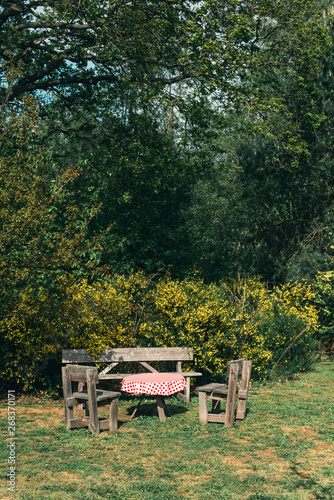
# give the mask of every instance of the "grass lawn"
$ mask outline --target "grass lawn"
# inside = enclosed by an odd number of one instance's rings
[[[200,425],[198,421],[198,398],[194,395],[189,406],[174,398],[166,399],[170,415],[165,424],[151,416],[153,399],[142,405],[138,417],[131,421],[130,417],[137,400],[131,397],[121,398],[119,412],[120,427],[116,433],[103,432],[98,436],[92,436],[85,428],[67,432],[64,423],[62,401],[42,400],[26,397],[16,398],[16,444],[15,453],[16,493],[8,492],[9,454],[8,442],[7,400],[1,400],[0,411],[2,441],[0,466],[1,472],[0,499],[42,500],[47,499],[171,500],[186,499],[196,500],[219,499],[334,499],[334,362],[323,359],[313,371],[283,384],[255,385],[250,390],[247,419],[228,430],[221,424]]]

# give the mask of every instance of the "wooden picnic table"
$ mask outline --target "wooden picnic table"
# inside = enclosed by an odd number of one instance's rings
[[[162,423],[166,421],[166,415],[165,413],[166,405],[164,400],[164,396],[168,396],[183,391],[186,386],[186,380],[182,375],[174,372],[172,373],[165,373],[157,372],[155,373],[145,373],[125,376],[123,380],[121,390],[136,395],[140,394],[141,396],[138,404],[131,417],[133,418],[139,407],[145,395],[154,395],[156,399],[159,419]]]

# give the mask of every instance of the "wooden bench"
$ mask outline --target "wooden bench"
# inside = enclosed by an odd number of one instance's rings
[[[182,371],[182,362],[188,362],[193,360],[193,352],[192,348],[176,347],[170,347],[166,348],[160,347],[152,347],[150,348],[126,348],[104,349],[98,356],[94,357],[83,349],[71,349],[62,351],[62,363],[67,364],[108,363],[108,366],[98,374],[98,381],[115,380],[122,380],[125,376],[134,374],[139,372],[124,373],[114,372],[115,367],[121,363],[130,362],[136,362],[141,364],[144,368],[150,372],[158,372],[158,370],[150,365],[150,363],[176,362],[175,372],[182,374],[185,378],[187,384],[183,394],[179,393],[177,397],[182,400],[188,403],[190,402],[190,381],[191,377],[197,377],[202,375],[200,372]]]
[[[200,423],[205,425],[210,422],[224,423],[226,427],[233,427],[235,419],[245,420],[249,385],[251,374],[252,361],[244,359],[229,361],[227,369],[228,384],[212,383],[196,388],[199,395],[199,419]],[[220,408],[220,402],[226,400],[226,410],[222,412]],[[208,413],[208,400],[212,400],[212,412]],[[241,377],[240,386],[237,385],[239,376]],[[235,413],[235,406],[237,400],[238,402],[237,410]]]
[[[100,429],[107,429],[111,431],[116,431],[118,427],[118,399],[121,393],[96,389],[96,385],[98,382],[98,371],[96,367],[85,366],[69,365],[62,368],[62,373],[65,413],[66,425],[68,430],[79,427],[88,427],[93,434],[100,434]],[[98,414],[98,406],[109,405],[110,407],[108,419],[100,420]],[[73,406],[77,406],[86,410],[86,416],[79,418],[73,418]],[[73,390],[73,385],[79,385],[87,387],[85,389]]]

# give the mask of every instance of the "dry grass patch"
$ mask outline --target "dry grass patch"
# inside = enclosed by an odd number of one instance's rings
[[[245,420],[228,429],[219,424],[199,425],[197,397],[193,397],[190,406],[177,409],[178,403],[173,401],[171,415],[164,424],[151,416],[154,402],[144,405],[136,419],[129,420],[136,401],[121,398],[119,408],[120,429],[114,433],[104,432],[99,436],[92,436],[85,428],[66,432],[62,401],[42,401],[36,398],[17,399],[17,435],[18,439],[17,460],[17,489],[15,500],[52,500],[60,497],[64,500],[175,500],[186,498],[190,500],[231,500],[263,498],[273,500],[284,498],[293,500],[332,499],[334,495],[333,481],[334,477],[334,419],[328,404],[330,380],[334,379],[334,372],[328,363],[319,365],[316,371],[279,387],[274,386],[258,387],[249,397],[249,411]],[[0,411],[2,429],[6,431],[7,406],[5,400]],[[4,451],[0,465],[3,478],[7,473],[6,455]],[[0,487],[0,499],[9,499],[4,482]],[[81,415],[85,411],[76,409]],[[319,385],[319,379],[326,382]]]

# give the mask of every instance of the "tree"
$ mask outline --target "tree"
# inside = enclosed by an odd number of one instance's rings
[[[196,171],[184,158],[183,149],[176,141],[173,135],[161,128],[161,121],[151,113],[132,113],[128,116],[115,116],[114,110],[100,109],[98,102],[90,101],[90,105],[79,104],[66,111],[64,101],[59,99],[47,108],[44,125],[40,129],[41,141],[53,145],[53,160],[64,166],[74,164],[82,167],[82,173],[71,186],[77,205],[83,208],[92,204],[102,204],[99,212],[89,226],[89,232],[103,231],[111,224],[113,229],[106,238],[102,261],[112,265],[114,272],[127,272],[131,269],[143,269],[147,272],[154,272],[161,266],[173,266],[173,272],[178,273],[190,265],[187,236],[184,230],[184,223],[181,208],[187,205],[192,187],[196,178]]]
[[[61,172],[57,171],[50,161],[50,153],[46,150],[35,152],[32,146],[38,123],[37,112],[33,98],[25,98],[22,111],[18,114],[7,117],[0,139],[1,156],[0,161],[0,219],[1,223],[0,252],[0,277],[3,291],[8,290],[10,294],[15,288],[19,289],[24,286],[50,285],[57,274],[67,272],[87,274],[94,261],[98,261],[98,252],[102,250],[101,243],[96,242],[94,259],[94,242],[88,243],[86,237],[88,224],[96,212],[96,208],[87,209],[85,214],[79,211],[72,199],[67,186],[76,179],[80,172],[72,168],[68,168]]]
[[[198,185],[194,195],[189,226],[193,234],[197,253],[201,248],[200,263],[212,280],[231,274],[260,274],[270,280],[283,280],[305,276],[305,266],[298,273],[292,272],[292,261],[310,241],[316,221],[323,220],[323,214],[328,212],[328,205],[331,195],[332,176],[331,157],[327,146],[327,164],[325,168],[323,153],[319,148],[325,129],[331,130],[328,121],[329,102],[324,95],[320,82],[324,62],[329,56],[329,35],[328,28],[317,15],[304,23],[302,16],[294,21],[294,28],[287,39],[291,43],[289,60],[277,47],[273,49],[270,60],[245,75],[244,87],[248,92],[229,113],[222,114],[220,120],[216,118],[216,129],[220,128],[220,137],[212,142],[212,150],[216,151],[215,167],[212,171],[212,179]],[[322,258],[313,253],[314,260],[311,271],[309,258],[307,276],[313,275]],[[270,22],[275,25],[274,10]]]
[[[232,37],[233,31],[240,23],[236,16],[229,18],[231,9],[225,1],[221,6],[215,1],[199,4],[193,1],[173,0],[137,1],[103,0],[98,2],[65,0],[59,2],[34,0],[13,2],[4,0],[0,14],[2,40],[1,61],[2,71],[9,71],[13,65],[22,72],[9,89],[2,89],[2,101],[11,100],[27,91],[59,89],[79,84],[89,85],[108,82],[114,85],[140,82],[158,88],[182,81],[191,80],[219,72],[218,67],[213,72],[213,64],[229,69],[236,47]],[[222,48],[222,35],[227,38],[231,37],[231,43]],[[229,62],[218,62],[223,50]],[[221,22],[225,20],[223,30]],[[245,10],[250,11],[246,4]]]
[[[245,71],[271,58],[271,54],[279,54],[289,67],[289,55],[295,41],[293,32],[299,24],[307,21],[318,12],[321,4],[315,0],[294,0],[287,5],[273,0],[232,1],[228,0],[207,0],[202,2],[178,0],[101,0],[97,2],[66,0],[25,0],[15,1],[3,0],[0,12],[1,46],[0,57],[1,71],[7,73],[14,67],[20,70],[10,87],[1,87],[1,103],[12,100],[26,92],[67,89],[82,85],[91,86],[105,81],[114,86],[140,83],[158,94],[168,86],[183,82],[188,91],[194,90],[194,82],[199,82],[201,93],[205,87],[210,91],[214,87],[235,92]]]
[[[8,114],[2,113],[2,128],[0,138],[0,295],[0,322],[1,350],[0,380],[30,388],[30,382],[36,378],[41,378],[41,374],[50,360],[54,359],[61,346],[66,345],[66,330],[59,328],[59,319],[63,314],[63,288],[58,278],[70,273],[74,277],[98,278],[108,271],[98,266],[103,247],[103,235],[88,235],[88,225],[96,214],[98,207],[87,207],[85,211],[79,210],[68,187],[81,173],[72,167],[59,171],[51,160],[49,150],[36,150],[34,139],[38,125],[38,112],[33,97],[25,97],[20,112]]]

